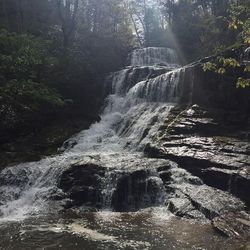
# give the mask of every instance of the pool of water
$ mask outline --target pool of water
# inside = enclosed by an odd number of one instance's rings
[[[44,215],[28,218],[23,221],[1,221],[0,226],[0,250],[40,250],[44,249],[49,250],[56,249],[71,250],[122,249],[148,249],[161,250],[165,249],[172,250],[223,250],[249,249],[250,245],[249,242],[244,242],[223,237],[213,229],[209,223],[202,223],[190,220],[181,219],[174,216],[168,212],[164,208],[150,209],[134,213],[116,213],[107,211],[101,212],[85,212],[73,211],[56,215]]]

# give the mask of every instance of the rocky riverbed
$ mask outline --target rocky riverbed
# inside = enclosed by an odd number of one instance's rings
[[[250,168],[249,119],[248,115],[241,115],[223,110],[201,108],[197,104],[187,108],[176,108],[172,110],[170,115],[161,129],[158,135],[158,142],[154,144],[148,144],[144,152],[150,157],[154,157],[171,160],[177,163],[179,167],[198,177],[200,181],[207,186],[201,185],[195,187],[190,185],[185,186],[171,185],[172,188],[177,188],[185,198],[177,198],[170,202],[172,211],[181,216],[188,216],[190,211],[190,207],[194,207],[212,220],[214,226],[229,236],[248,235],[250,227],[248,210],[250,202],[249,194],[250,186]],[[223,201],[223,199],[218,202],[217,197],[228,195],[236,196],[240,200]],[[231,210],[235,203],[238,207],[232,214]]]
[[[22,239],[29,239],[30,244],[47,248],[46,240],[40,233],[38,239],[34,237],[39,231],[45,232],[53,242],[61,242],[63,248],[83,249],[86,243],[90,249],[117,248],[113,241],[117,237],[123,244],[121,249],[220,249],[247,249],[250,235],[249,200],[249,119],[248,92],[238,91],[232,84],[228,85],[216,77],[208,81],[210,75],[203,72],[200,62],[170,71],[169,67],[178,67],[173,62],[176,58],[173,50],[161,48],[148,48],[135,51],[135,57],[131,66],[112,74],[109,79],[111,90],[99,122],[92,124],[89,129],[82,131],[66,141],[58,154],[34,162],[24,163],[3,169],[0,174],[0,232],[5,236],[0,239],[0,244],[9,244],[9,250],[12,246],[23,247]],[[166,52],[166,62],[160,65],[147,65],[149,55],[153,58],[151,63],[157,62],[162,50]],[[53,238],[65,236],[80,245],[68,245],[67,242]],[[12,236],[12,230],[16,232],[13,241],[8,241],[8,233]],[[112,217],[119,218],[112,224],[106,223]],[[179,242],[178,235],[186,235],[186,240]],[[172,233],[168,229],[168,224],[176,238],[171,241]],[[97,219],[105,213],[105,221]],[[74,234],[80,235],[80,240],[75,239]],[[141,243],[141,235],[146,235]],[[24,222],[19,225],[20,220]]]
[[[101,155],[89,156],[84,157],[63,173],[58,185],[65,193],[57,199],[69,199],[65,205],[67,209],[84,205],[98,210],[107,207],[112,207],[113,211],[124,212],[137,211],[143,208],[158,205],[164,205],[177,216],[200,221],[210,221],[214,228],[226,236],[248,238],[250,234],[249,197],[250,184],[249,123],[248,116],[242,115],[238,118],[234,113],[213,109],[204,109],[195,104],[187,108],[178,106],[172,109],[165,123],[160,129],[155,137],[155,143],[146,145],[144,152],[149,158],[142,157],[142,155],[132,155],[128,156],[112,155],[105,157]]]

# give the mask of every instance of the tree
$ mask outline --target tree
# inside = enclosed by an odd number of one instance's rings
[[[172,0],[163,0],[162,10],[165,14],[166,19],[182,53],[188,62],[189,62],[208,55],[215,52],[220,46],[229,46],[235,39],[235,34],[234,34],[228,30],[228,22],[227,24],[228,11],[230,0],[180,0],[176,1]]]
[[[38,35],[44,35],[48,30],[53,18],[54,12],[54,1],[44,0],[43,1],[37,0],[0,0],[0,24],[1,28],[4,28],[10,31],[19,33],[26,33],[26,32]]]
[[[124,63],[128,53],[132,49],[133,36],[131,28],[131,23],[128,12],[123,0],[4,0],[0,0],[0,29],[3,28],[7,30],[8,36],[16,36],[16,41],[20,41],[25,37],[33,37],[20,43],[19,53],[24,52],[18,56],[14,53],[15,49],[11,48],[14,54],[2,56],[1,72],[0,81],[4,82],[1,92],[7,87],[7,83],[12,80],[12,84],[8,85],[8,89],[17,89],[25,84],[27,91],[34,87],[43,91],[43,86],[56,89],[64,98],[73,100],[74,110],[79,110],[80,113],[97,111],[102,99],[103,78],[107,72],[118,70]],[[41,40],[46,44],[46,51],[41,54],[39,48],[34,49],[34,42],[30,46],[31,40],[37,42]],[[43,55],[49,55],[53,58],[52,62],[48,63],[42,60]],[[34,50],[38,51],[39,57],[34,55]],[[0,37],[0,43],[4,41],[4,37]],[[11,58],[11,62],[7,60]],[[12,78],[8,78],[11,74]]]
[[[250,45],[250,0],[245,1],[237,0],[232,2],[228,10],[229,14],[227,18],[228,24],[228,28],[232,30],[237,33],[235,42],[246,47]],[[203,67],[204,71],[214,71],[219,74],[227,74],[228,71],[230,71],[230,68],[243,68],[244,72],[245,72],[245,76],[241,76],[237,78],[236,86],[243,88],[250,87],[250,77],[249,79],[250,66],[249,61],[245,61],[241,64],[240,60],[235,58],[222,56],[218,56],[215,61],[216,62],[210,63],[205,63]],[[247,76],[248,73],[248,78]]]
[[[168,46],[169,42],[167,38],[166,23],[164,16],[163,16],[160,8],[160,4],[158,0],[136,0],[138,1],[132,0],[126,0],[126,4],[128,9],[133,27],[136,34],[137,40],[140,46]]]
[[[66,50],[69,47],[76,28],[76,20],[79,4],[79,0],[57,0],[58,10],[61,23],[62,30],[63,34],[63,45]]]

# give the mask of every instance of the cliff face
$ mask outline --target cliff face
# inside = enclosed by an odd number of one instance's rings
[[[222,232],[229,236],[233,236],[249,234],[249,222],[250,218],[247,214],[240,212],[240,208],[229,214],[227,205],[231,206],[232,202],[219,202],[223,206],[215,214],[212,208],[217,206],[212,204],[218,204],[218,198],[221,191],[229,193],[238,198],[246,204],[248,210],[250,206],[249,189],[250,191],[250,148],[249,137],[250,133],[249,118],[247,114],[243,113],[211,108],[202,108],[196,104],[189,107],[181,107],[173,109],[168,119],[160,130],[155,144],[148,144],[144,151],[149,157],[153,157],[171,160],[177,163],[179,167],[198,177],[205,185],[214,189],[200,190],[201,186],[194,186],[184,188],[180,186],[175,187],[181,194],[178,199],[170,200],[169,205],[170,209],[177,215],[187,217],[190,212],[187,208],[189,203],[194,204],[197,211],[201,212],[212,219],[214,226]],[[237,218],[242,218],[242,215],[247,225],[240,223]]]
[[[153,150],[149,144],[145,150],[151,157],[158,153],[158,157],[162,157],[176,161],[182,168],[186,169],[193,174],[198,176],[207,184],[223,190],[228,191],[241,198],[250,206],[250,201],[248,193],[250,186],[250,158],[249,154],[250,150],[249,137],[249,123],[246,123],[247,117],[234,112],[230,112],[214,109],[202,108],[197,105],[191,107],[186,109],[175,109],[171,111],[171,115],[162,128],[158,135],[158,141],[154,147],[158,148],[159,152]]]
[[[231,74],[233,77],[226,75],[219,75],[212,72],[204,72],[202,66],[204,62],[213,61],[213,56],[193,64],[186,68],[183,99],[183,103],[173,109],[158,133],[154,144],[148,144],[145,149],[145,153],[150,157],[156,157],[171,160],[177,163],[179,167],[200,178],[204,184],[217,190],[225,191],[237,197],[244,202],[249,210],[250,204],[250,196],[249,196],[250,184],[250,89],[242,89],[236,88],[235,84],[237,77],[244,75],[249,77],[241,68],[237,69],[231,69]],[[198,186],[195,189],[196,195],[190,186],[186,188],[174,187],[180,190],[181,194],[177,200],[169,200],[169,208],[176,214],[182,216],[188,216],[190,212],[187,208],[189,203],[195,205],[196,209],[206,215],[209,211],[213,211],[207,207],[207,203],[213,204],[217,197],[209,191],[199,190]],[[249,233],[249,217],[248,215],[239,213],[236,211],[232,214],[225,211],[220,211],[212,220],[215,227],[227,235],[233,235]],[[238,220],[245,220],[248,224],[244,224],[239,225]]]
[[[193,87],[191,103],[196,104],[207,107],[212,108],[222,109],[230,111],[236,111],[240,113],[246,113],[246,114],[250,112],[250,88],[244,88],[246,89],[236,87],[237,78],[245,74],[241,69],[231,69],[231,74],[220,75],[213,72],[204,72],[202,68],[202,63],[200,62],[192,66],[189,70],[193,73],[190,73],[192,78],[193,83]]]
[[[226,51],[218,55],[205,58],[186,66],[185,86],[191,86],[191,93],[187,93],[183,96],[189,97],[189,102],[193,104],[197,104],[204,107],[214,108],[235,111],[250,114],[250,88],[237,88],[236,85],[238,77],[246,78],[250,79],[250,73],[245,70],[246,66],[250,64],[250,53],[249,55],[250,48],[240,47],[241,48]],[[224,74],[215,73],[214,70],[204,72],[203,67],[205,63],[215,63],[218,68],[223,66],[226,70]],[[229,66],[224,67],[221,63],[217,62],[219,57],[238,60],[239,66],[235,67]],[[185,87],[189,89],[190,87]]]

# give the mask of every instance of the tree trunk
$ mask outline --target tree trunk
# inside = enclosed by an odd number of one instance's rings
[[[9,18],[6,6],[6,2],[5,1],[7,0],[2,0],[2,5],[4,18],[6,22],[6,29],[9,30],[10,29]]]
[[[58,10],[60,19],[62,24],[63,40],[63,45],[65,49],[69,49],[68,48],[70,45],[74,31],[75,33],[76,17],[77,13],[79,4],[79,0],[75,0],[73,7],[72,9],[71,6],[71,5],[69,0],[66,1],[65,6],[64,3],[63,5],[61,0],[57,0]],[[63,8],[63,12],[62,10]],[[73,8],[73,12],[72,10]]]
[[[18,13],[19,17],[18,28],[18,33],[23,33],[24,29],[24,17],[23,8],[23,4],[22,0],[18,0]]]

